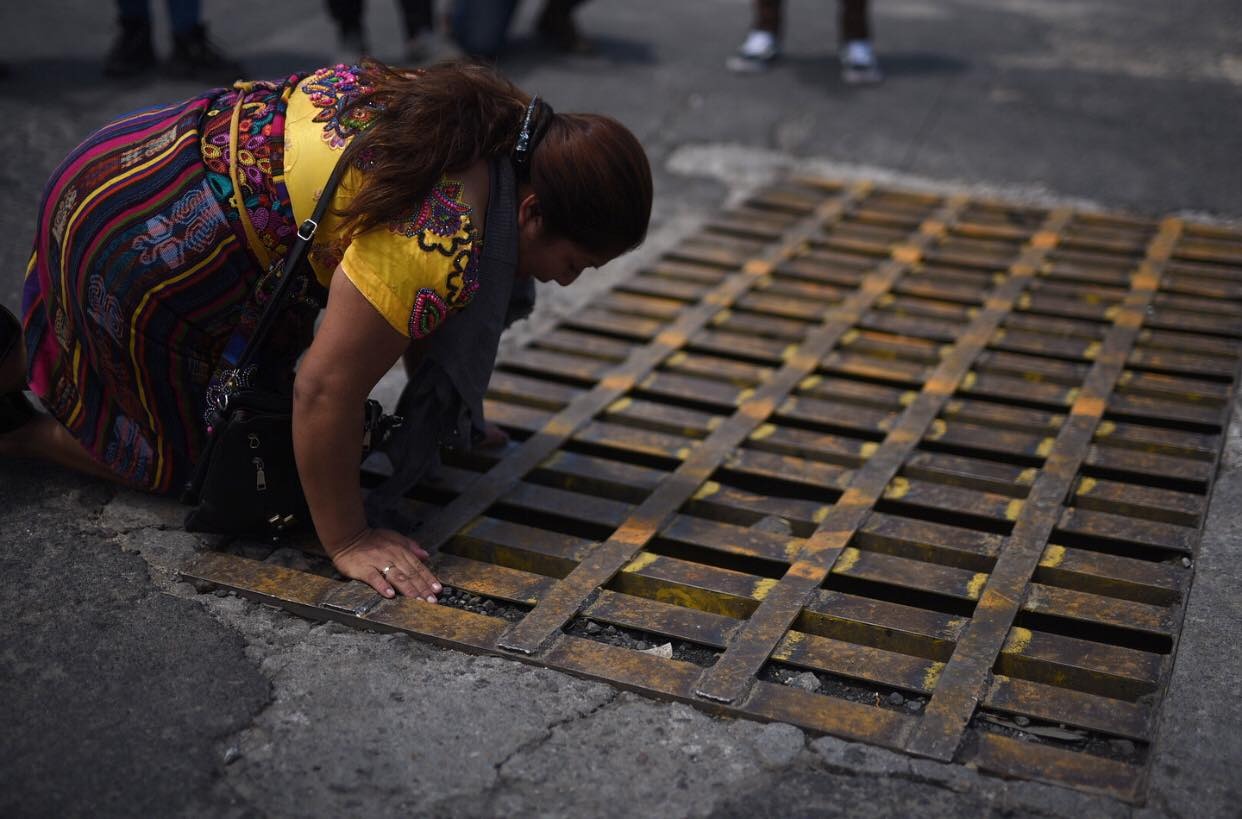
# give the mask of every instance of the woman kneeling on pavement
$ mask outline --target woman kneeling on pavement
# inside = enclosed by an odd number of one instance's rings
[[[293,380],[293,451],[318,538],[340,572],[390,597],[398,593],[433,600],[440,589],[417,542],[398,532],[369,526],[359,483],[363,401],[393,364],[435,345],[437,327],[448,320],[504,322],[504,313],[467,312],[492,287],[505,292],[530,279],[567,285],[643,241],[653,200],[650,168],[638,140],[615,120],[600,115],[560,114],[482,65],[452,62],[409,73],[366,60],[361,66],[338,65],[277,83],[238,83],[179,103],[132,113],[98,130],[64,160],[45,189],[24,288],[21,322],[0,306],[0,454],[43,458],[152,493],[176,495],[187,482],[207,440],[204,411],[235,329],[255,320],[272,276],[339,161],[349,164],[309,250],[312,273],[297,296],[310,310],[290,311],[264,345],[263,360]],[[490,281],[480,270],[485,220],[500,172],[515,180],[512,282]],[[34,411],[21,389],[36,393],[49,414]],[[326,299],[317,331],[311,321]],[[494,347],[499,330],[481,335]]]

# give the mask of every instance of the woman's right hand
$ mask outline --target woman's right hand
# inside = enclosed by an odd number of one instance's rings
[[[420,598],[432,603],[437,601],[436,594],[443,590],[441,585],[423,562],[429,556],[414,540],[392,530],[366,528],[342,547],[331,550],[333,563],[343,575],[367,583],[384,597],[392,598],[397,591],[406,596]]]

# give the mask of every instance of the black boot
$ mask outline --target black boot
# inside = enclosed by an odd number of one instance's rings
[[[242,69],[239,63],[225,55],[214,42],[209,39],[204,25],[199,24],[185,34],[173,34],[173,50],[167,65],[168,72],[178,77],[219,81],[231,81],[240,78]]]
[[[20,428],[37,413],[20,388],[12,392],[0,395],[0,435]],[[22,329],[20,321],[6,308],[0,305],[0,367],[4,364],[8,358],[18,350]]]
[[[536,22],[537,31],[558,50],[583,54],[590,53],[594,50],[589,41],[582,36],[573,18],[574,7],[579,4],[580,0],[546,0],[543,9]]]
[[[123,77],[135,75],[154,66],[156,60],[152,44],[152,34],[149,20],[141,18],[122,18],[118,20],[119,30],[105,59],[103,70],[105,75],[113,77]]]

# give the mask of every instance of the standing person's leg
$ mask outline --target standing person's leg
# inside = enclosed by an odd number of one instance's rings
[[[336,59],[340,62],[355,62],[369,51],[363,24],[365,9],[363,0],[326,0],[326,7],[336,26],[340,53]]]
[[[779,55],[779,44],[782,22],[782,0],[754,0],[752,27],[735,55],[731,56],[727,62],[727,67],[731,70],[743,73],[751,73],[764,70]]]
[[[561,51],[585,53],[591,50],[590,44],[581,34],[573,18],[574,9],[585,0],[546,0],[537,21],[537,31]]]
[[[399,0],[399,5],[407,38],[415,36],[422,32],[433,29],[433,0]]]
[[[152,67],[156,61],[153,47],[148,0],[117,0],[118,32],[105,59],[103,70],[105,75],[115,77],[132,76]]]
[[[172,30],[173,48],[168,64],[168,70],[176,76],[217,81],[230,81],[239,79],[243,69],[238,63],[226,56],[208,36],[207,29],[201,20],[201,6],[199,0],[166,0]]]
[[[431,41],[434,33],[433,0],[398,0],[405,34],[405,58],[412,62],[420,61],[428,57],[432,48]]]
[[[872,45],[867,0],[840,0],[840,11],[839,30],[841,45],[842,77],[845,82],[853,84],[875,83],[880,81],[882,77]]]
[[[518,0],[456,0],[451,15],[452,36],[463,50],[472,57],[494,60],[503,48]]]

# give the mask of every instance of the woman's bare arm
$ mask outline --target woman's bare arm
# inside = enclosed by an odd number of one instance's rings
[[[368,528],[359,483],[363,427],[363,405],[372,388],[406,350],[409,340],[393,329],[339,269],[333,279],[325,315],[297,371],[294,388],[293,437],[299,473],[316,529],[325,550],[344,574],[368,583],[385,596],[392,596],[394,587],[403,594],[432,600],[441,587],[421,560],[427,557],[415,541],[396,532]]]

